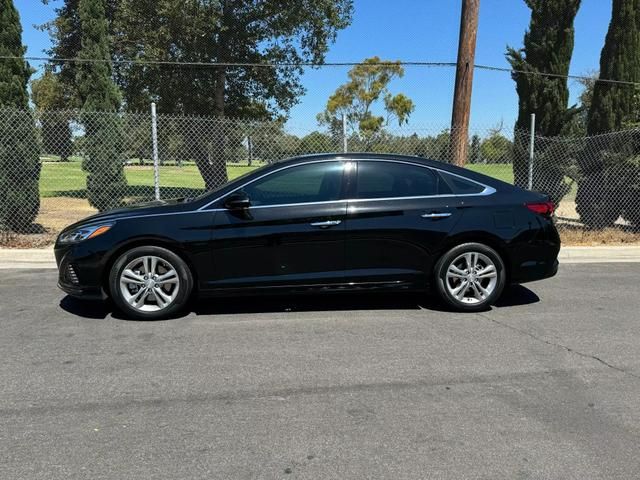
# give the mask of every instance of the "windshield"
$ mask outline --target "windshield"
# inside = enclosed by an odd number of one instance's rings
[[[270,165],[266,165],[250,170],[220,186],[212,190],[205,190],[202,194],[187,200],[190,201],[197,201],[205,198],[211,196],[215,196],[214,194],[224,189],[237,183],[241,183],[245,178],[254,173],[264,169]]]

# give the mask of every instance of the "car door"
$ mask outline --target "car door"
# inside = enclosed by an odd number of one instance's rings
[[[408,283],[424,283],[425,273],[431,271],[434,253],[463,214],[459,197],[451,194],[451,190],[435,170],[422,165],[390,160],[358,160],[357,165],[356,180],[353,184],[348,205],[346,224],[346,280],[355,283],[392,283],[402,286]]]
[[[225,198],[221,200],[215,219],[212,244],[214,269],[213,277],[208,283],[210,288],[240,288],[249,287],[260,288],[326,284],[342,282],[344,277],[345,229],[346,202],[343,198],[343,182],[345,163],[337,160],[328,160],[288,166],[248,183],[238,190],[248,196],[251,205],[245,209],[235,210],[224,208]]]

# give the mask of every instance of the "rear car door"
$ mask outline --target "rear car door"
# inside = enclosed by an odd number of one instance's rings
[[[440,176],[437,171],[423,165],[391,160],[361,160],[357,161],[356,181],[352,183],[347,210],[346,231],[346,281],[361,284],[393,283],[400,287],[407,284],[423,283],[426,279],[425,273],[431,271],[434,260],[434,254],[463,214],[459,197],[452,194],[449,186]]]
[[[284,287],[342,282],[344,277],[344,263],[346,202],[343,198],[343,182],[345,163],[337,160],[329,160],[294,165],[275,171],[240,188],[249,198],[252,206],[242,211],[219,208],[216,214],[212,245],[214,266],[213,277],[208,283],[209,288],[250,288]],[[222,198],[219,207],[225,205]]]

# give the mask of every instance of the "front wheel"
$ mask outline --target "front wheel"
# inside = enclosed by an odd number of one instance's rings
[[[186,263],[177,255],[171,251],[160,247],[151,246],[134,248],[121,255],[114,264],[110,272],[109,280],[111,296],[115,303],[126,315],[134,318],[151,320],[165,318],[179,311],[186,305],[193,287],[192,276]]]
[[[454,309],[462,311],[483,311],[498,299],[504,288],[506,281],[506,274],[504,264],[498,253],[490,247],[480,243],[466,243],[455,247],[444,254],[435,266],[435,279],[438,292],[441,298]]]

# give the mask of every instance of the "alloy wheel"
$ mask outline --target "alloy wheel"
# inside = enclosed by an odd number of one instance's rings
[[[466,252],[458,256],[449,264],[446,274],[446,287],[453,298],[462,303],[472,305],[476,305],[485,302],[495,290],[498,282],[498,273],[495,263],[486,255],[482,253],[473,251]]]
[[[171,305],[177,297],[180,287],[180,281],[177,271],[174,266],[165,259],[155,256],[142,256],[130,261],[121,272],[119,280],[120,288],[124,300],[134,309],[143,312],[157,312],[165,309]]]

